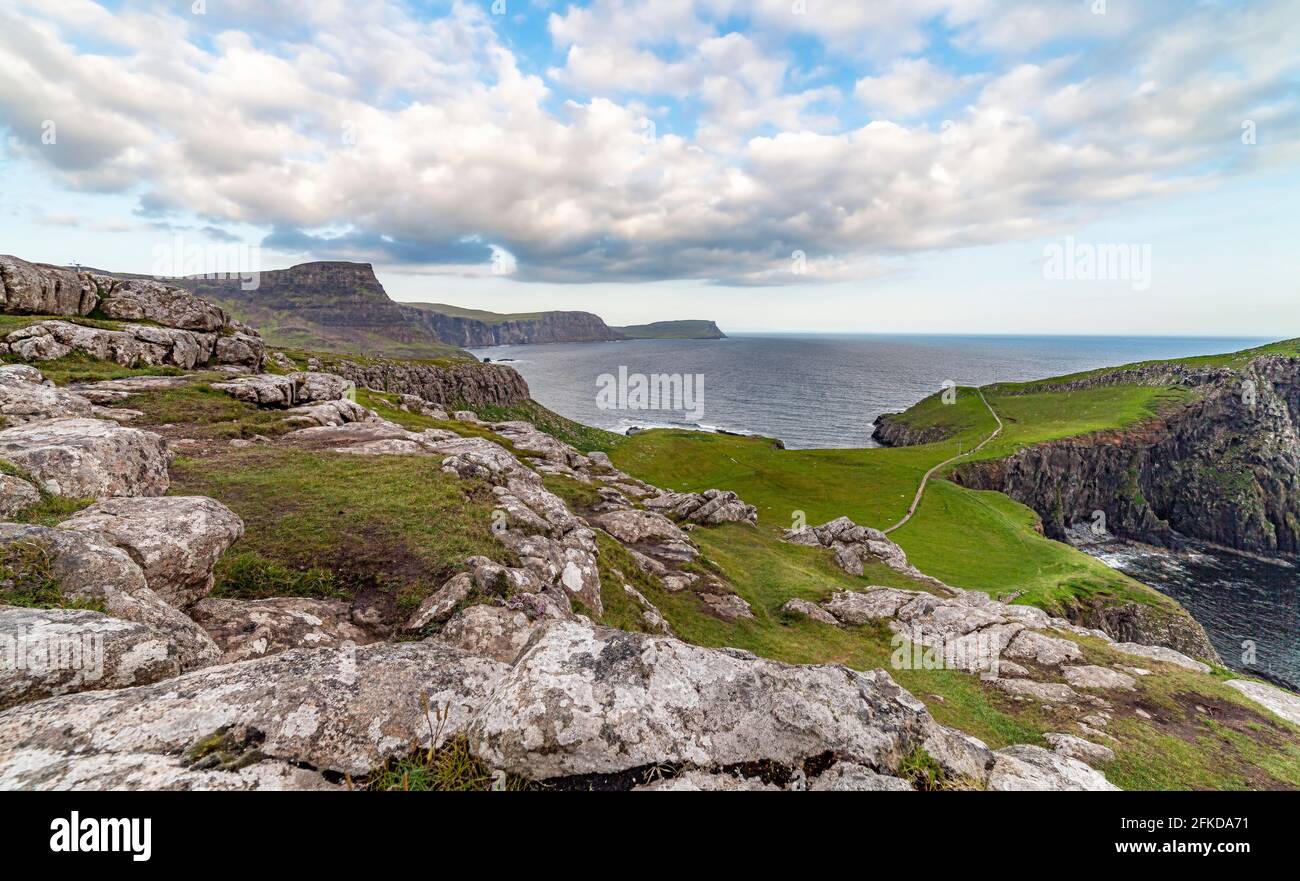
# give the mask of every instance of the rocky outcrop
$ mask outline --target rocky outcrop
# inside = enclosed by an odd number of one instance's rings
[[[16,476],[0,472],[0,519],[9,519],[24,509],[40,501],[40,492],[29,482]]]
[[[341,646],[346,644],[363,645],[373,642],[374,637],[350,621],[350,605],[344,601],[297,597],[277,597],[260,600],[248,600],[205,598],[197,602],[190,610],[191,615],[208,633],[221,651],[220,663],[229,663],[268,656],[296,648],[317,648]]]
[[[675,519],[710,525],[717,525],[727,522],[744,522],[754,526],[757,522],[757,510],[755,506],[747,504],[733,492],[709,488],[701,493],[668,493],[644,501],[644,507],[663,512]]]
[[[147,684],[180,674],[177,645],[168,635],[152,627],[86,610],[60,609],[35,609],[0,606],[0,709],[38,699],[95,689],[114,689]]]
[[[211,498],[168,496],[155,498],[116,498],[96,503],[59,524],[59,528],[96,534],[127,553],[142,569],[148,586],[164,600],[184,610],[208,595],[214,584],[213,570],[218,559],[244,532],[243,521],[228,508]]]
[[[1300,726],[1300,695],[1267,683],[1248,680],[1228,680],[1225,684],[1235,689],[1248,698],[1295,725]]]
[[[64,417],[88,417],[92,415],[93,403],[84,397],[67,390],[47,385],[39,371],[28,365],[0,365],[0,425],[15,425],[37,420]]]
[[[910,446],[937,442],[945,439],[951,433],[951,429],[943,425],[911,426],[903,413],[884,413],[877,417],[873,424],[872,439],[883,446]]]
[[[529,388],[517,371],[505,365],[470,362],[449,362],[444,365],[410,362],[378,360],[359,362],[344,360],[332,360],[324,369],[352,381],[358,386],[389,392],[414,395],[448,409],[455,409],[463,405],[474,407],[486,406],[507,407],[523,403],[529,399]]]
[[[435,730],[444,739],[464,731],[508,669],[502,664],[432,642],[291,650],[270,657],[196,671],[154,685],[54,698],[13,708],[0,715],[0,789],[65,789],[73,780],[83,789],[118,788],[127,782],[122,771],[144,761],[157,770],[165,756],[167,771],[150,776],[154,788],[185,788],[210,785],[210,758],[221,758],[218,769],[231,774],[267,761],[277,769],[288,763],[341,774],[364,775],[391,757],[431,745]],[[237,775],[229,781],[233,788],[246,788]]]
[[[345,378],[332,373],[308,371],[289,374],[264,374],[242,377],[227,382],[213,383],[212,387],[242,401],[261,407],[288,408],[308,404],[343,400],[355,392],[355,386]]]
[[[176,644],[178,661],[183,669],[192,669],[216,662],[219,654],[217,646],[200,626],[149,588],[142,570],[124,551],[97,535],[31,525],[0,523],[0,551],[18,545],[19,550],[33,551],[46,561],[47,571],[36,575],[51,579],[65,602],[93,603],[113,617],[146,625],[165,634]]]
[[[0,457],[25,471],[47,492],[70,498],[104,498],[112,496],[155,496],[165,493],[169,484],[168,470],[169,456],[161,436],[151,432],[122,426],[110,421],[81,418],[62,418],[23,424],[0,431]]]
[[[97,288],[88,274],[30,263],[8,255],[0,255],[0,312],[11,314],[87,315],[98,306],[99,294]]]
[[[709,769],[742,763],[767,761],[795,769],[811,758],[828,754],[886,773],[896,770],[904,757],[923,742],[934,725],[923,705],[881,671],[860,672],[839,666],[790,666],[735,650],[702,648],[667,638],[594,627],[575,622],[554,622],[538,633],[469,728],[470,745],[487,763],[534,779],[623,772],[659,763],[678,763]]]
[[[987,785],[990,791],[1117,791],[1118,787],[1111,784],[1100,773],[1077,759],[1032,745],[1020,744],[997,750],[995,762]]]
[[[95,272],[77,272],[0,255],[0,312],[12,314],[51,315],[78,318],[89,316],[117,321],[150,323],[103,327],[98,323],[53,320],[36,322],[0,338],[0,353],[12,353],[26,360],[52,360],[77,351],[129,367],[167,365],[190,369],[200,365],[237,367],[254,371],[262,369],[266,359],[264,343],[256,333],[228,316],[222,309],[177,286],[142,278],[121,278]]]

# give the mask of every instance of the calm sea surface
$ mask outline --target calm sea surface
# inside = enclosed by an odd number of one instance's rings
[[[939,389],[947,379],[961,385],[1033,379],[1140,360],[1220,353],[1261,344],[1269,340],[1237,338],[836,335],[753,335],[714,341],[643,341],[498,347],[476,350],[477,356],[508,361],[526,378],[534,398],[558,413],[583,423],[622,432],[633,426],[676,426],[753,433],[780,438],[789,448],[871,447],[872,422],[880,413],[901,410]],[[1206,628],[1226,663],[1237,669],[1248,666],[1300,683],[1299,570],[1286,566],[1252,561],[1203,549],[1197,556],[1177,558],[1132,552],[1098,554],[1102,559],[1180,600]],[[634,374],[702,375],[702,405],[696,415],[680,409],[635,410],[602,408],[598,397],[602,373],[617,378],[624,367],[631,383]],[[1243,659],[1247,640],[1254,645],[1255,662]]]
[[[775,436],[790,448],[871,447],[872,421],[883,412],[902,410],[939,389],[946,379],[961,385],[981,385],[1000,380],[1026,380],[1140,360],[1225,352],[1260,344],[1268,340],[1235,338],[834,335],[738,335],[722,340],[660,341],[656,340],[495,347],[473,351],[481,357],[510,360],[528,382],[534,398],[556,412],[583,423],[621,432],[632,426],[700,427]],[[680,409],[635,410],[601,409],[597,399],[601,374],[617,377],[621,366],[631,374],[679,374],[703,377],[703,406],[697,417]]]

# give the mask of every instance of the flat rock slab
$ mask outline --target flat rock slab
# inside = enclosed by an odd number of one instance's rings
[[[48,697],[95,689],[110,689],[147,684],[180,674],[177,647],[167,634],[146,625],[114,618],[94,611],[66,609],[37,609],[0,606],[0,708]]]
[[[1118,787],[1108,782],[1102,774],[1081,761],[1032,745],[1018,744],[997,750],[987,789],[991,791],[1118,791]]]
[[[594,773],[612,773],[663,762],[681,763],[706,769],[766,759],[789,767],[800,767],[805,759],[829,753],[882,771],[896,769],[903,758],[924,741],[934,724],[923,705],[882,671],[860,672],[836,665],[791,666],[735,650],[702,648],[669,638],[596,627],[575,621],[557,621],[540,630],[472,725],[469,736],[474,752],[490,764],[535,779]]]
[[[879,774],[864,766],[848,762],[838,762],[812,781],[808,788],[809,791],[869,791],[873,792],[886,791],[914,791],[913,785],[907,781],[897,777]]]
[[[1163,661],[1194,672],[1208,673],[1212,671],[1210,666],[1173,649],[1162,646],[1145,645],[1136,643],[1113,643],[1110,647],[1125,654]]]
[[[344,601],[297,597],[277,597],[260,600],[249,600],[204,598],[190,609],[191,616],[208,632],[222,652],[220,663],[228,663],[262,657],[297,648],[315,648],[339,646],[344,644],[363,645],[374,641],[373,637],[350,621],[350,605]]]
[[[1076,736],[1064,733],[1046,733],[1044,738],[1052,749],[1057,753],[1091,764],[1097,764],[1113,761],[1116,757],[1114,752],[1108,747],[1085,740]]]
[[[362,776],[392,757],[429,745],[440,724],[443,738],[460,733],[508,669],[504,665],[428,641],[335,649],[299,649],[256,660],[208,668],[152,685],[107,692],[90,692],[27,704],[0,713],[0,789],[63,788],[74,778],[100,788],[121,788],[133,783],[130,777],[84,771],[107,759],[144,755],[174,758],[223,731],[267,759]],[[176,762],[167,788],[182,788],[191,770]],[[430,714],[446,712],[441,722]]]
[[[1109,690],[1135,690],[1137,681],[1133,676],[1105,667],[1093,665],[1078,665],[1061,668],[1062,675],[1073,688]]]
[[[1300,725],[1300,695],[1263,682],[1244,680],[1228,680],[1226,684],[1282,718],[1296,725]]]
[[[82,418],[63,418],[20,425],[0,431],[0,457],[27,471],[49,493],[70,498],[125,496],[157,496],[165,493],[169,484],[168,470],[169,458],[163,439],[155,433],[119,425],[112,421]]]
[[[1005,652],[1008,657],[1030,661],[1047,666],[1056,667],[1068,661],[1083,661],[1083,653],[1077,644],[1069,640],[1050,636],[1028,629],[1020,632],[1006,648]]]
[[[242,520],[227,507],[208,497],[167,496],[151,498],[123,498],[111,499],[92,505],[60,524],[59,528],[99,534],[112,544],[125,550],[143,569],[148,586],[169,603],[184,609],[207,596],[214,584],[213,568],[220,557],[245,532]]]
[[[1061,683],[1039,682],[1027,679],[1011,678],[1000,678],[992,681],[993,686],[1014,698],[1035,700],[1044,703],[1072,703],[1080,700],[1081,696],[1068,685]]]

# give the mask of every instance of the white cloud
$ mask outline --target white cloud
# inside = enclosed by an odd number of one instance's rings
[[[251,2],[210,4],[207,18],[132,3],[115,15],[86,0],[51,5],[25,1],[0,11],[0,117],[14,151],[72,190],[138,193],[142,211],[206,223],[257,224],[295,248],[462,273],[503,253],[517,278],[555,280],[693,278],[739,284],[781,284],[798,249],[815,270],[790,282],[871,277],[889,255],[1024,238],[1136,200],[1203,185],[1224,167],[1295,159],[1300,112],[1289,84],[1296,71],[1297,28],[1279,1],[1265,17],[1206,6],[1155,31],[1127,32],[1113,52],[1077,48],[1019,63],[1011,51],[980,78],[952,75],[916,53],[927,41],[924,24],[939,15],[973,45],[1014,43],[990,5],[976,1],[810,5],[808,20],[791,21],[787,1],[749,6],[753,28],[723,33],[717,17],[742,14],[729,0],[656,3],[609,0],[552,14],[548,27],[565,65],[544,76],[527,72],[479,4],[458,3],[442,18],[418,21],[396,6],[301,2],[271,9]],[[813,35],[853,60],[848,37],[873,28],[896,39],[881,74],[858,79],[856,96],[893,120],[847,125],[844,98],[834,86],[805,87],[781,34]],[[1260,120],[1270,151],[1244,152],[1236,138],[1241,118]],[[685,100],[698,112],[690,131],[671,131],[661,107]],[[1057,38],[1062,30],[1031,14],[1019,26],[1037,43]],[[953,118],[940,129],[911,118],[951,104]],[[57,144],[40,143],[41,122],[57,122]],[[332,241],[309,233],[320,229],[342,230]],[[1111,40],[1107,23],[1086,33]],[[843,73],[859,63],[828,60]],[[649,116],[665,124],[650,138]]]

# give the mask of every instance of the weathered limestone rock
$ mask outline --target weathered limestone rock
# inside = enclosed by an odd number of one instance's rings
[[[334,374],[315,372],[299,372],[285,375],[263,374],[240,377],[228,382],[214,383],[213,388],[224,392],[239,400],[262,407],[287,408],[314,402],[338,401],[346,398],[353,387],[350,382]]]
[[[333,647],[347,644],[364,645],[374,641],[372,636],[351,622],[348,602],[298,597],[276,597],[262,600],[246,600],[207,598],[199,600],[191,610],[192,618],[207,631],[222,652],[220,664],[262,657],[297,648]]]
[[[1030,661],[1047,666],[1056,667],[1068,661],[1083,661],[1083,655],[1078,645],[1072,641],[1048,636],[1033,630],[1026,629],[1021,631],[1011,642],[1005,651],[1009,657]]]
[[[559,540],[543,535],[526,535],[516,529],[508,529],[497,533],[496,537],[505,547],[516,554],[524,568],[532,572],[544,583],[563,587],[573,599],[577,599],[599,616],[603,614],[599,568],[595,554],[595,546],[586,529],[575,529]]]
[[[1240,692],[1248,698],[1293,724],[1300,725],[1300,697],[1294,693],[1266,683],[1247,680],[1228,680],[1226,684]]]
[[[99,304],[99,310],[108,318],[126,321],[149,321],[169,327],[204,332],[218,332],[227,324],[227,317],[219,307],[197,297],[185,290],[147,279],[129,279],[120,281],[114,280]]]
[[[688,562],[696,558],[699,553],[686,534],[668,518],[656,512],[632,509],[612,511],[592,517],[590,522],[603,529],[622,543],[635,546],[642,552],[661,561]]]
[[[890,588],[874,588],[864,592],[848,591],[837,591],[824,605],[827,611],[841,622],[851,625],[861,625],[875,619],[895,617],[902,607],[916,598],[920,593]]]
[[[417,609],[406,622],[405,629],[409,631],[420,631],[431,624],[444,622],[451,616],[459,604],[469,596],[475,586],[472,576],[468,573],[459,573],[444,583],[437,591],[425,598]]]
[[[69,417],[89,417],[92,413],[92,403],[85,398],[66,390],[43,384],[43,378],[39,371],[26,365],[0,365],[0,425],[16,425],[39,420]]]
[[[1054,752],[1090,764],[1096,764],[1114,761],[1115,753],[1109,748],[1066,733],[1048,733],[1043,736]]]
[[[503,484],[512,476],[524,479],[536,479],[536,475],[524,466],[507,450],[499,444],[482,437],[457,437],[430,444],[431,450],[447,457],[443,462],[443,470],[457,475],[463,479],[479,478],[496,484]]]
[[[1118,787],[1108,782],[1102,774],[1080,761],[1033,745],[1018,744],[996,751],[994,765],[987,785],[990,791],[1118,791]]]
[[[838,623],[837,619],[819,606],[809,601],[795,598],[788,601],[782,606],[782,611],[807,617],[824,624],[834,625]]]
[[[966,781],[977,789],[986,783],[994,761],[994,755],[983,741],[964,732],[936,724],[923,746],[926,752],[936,760],[949,777]]]
[[[557,621],[538,632],[471,727],[469,737],[476,754],[492,765],[536,779],[575,774],[616,772],[659,762],[680,762],[704,769],[763,759],[798,768],[806,758],[827,753],[883,771],[895,770],[903,757],[924,740],[933,724],[923,706],[882,671],[862,673],[839,666],[792,666],[762,659],[746,652],[700,648],[668,638],[595,627],[573,621]]]
[[[9,351],[28,361],[56,359],[75,351],[130,367],[165,365],[191,369],[211,360],[218,339],[217,335],[148,325],[125,325],[117,331],[58,320],[46,320],[12,331],[4,337],[3,344]]]
[[[363,421],[377,417],[374,412],[352,401],[344,400],[328,401],[295,407],[288,410],[285,421],[291,425],[302,426],[338,426],[350,423]]]
[[[87,275],[67,270],[33,264],[9,255],[0,255],[0,312],[10,314],[87,315],[98,305],[98,291]]]
[[[708,489],[701,493],[668,493],[645,501],[645,507],[662,511],[674,519],[691,521],[707,525],[715,525],[727,522],[738,522],[757,523],[757,510],[755,506],[746,504],[734,492],[715,489]]]
[[[754,616],[751,608],[748,602],[738,595],[729,593],[702,593],[699,598],[711,612],[726,621],[747,620],[753,620]]]
[[[167,635],[175,642],[181,668],[187,670],[214,663],[220,654],[217,646],[202,628],[186,615],[165,601],[147,586],[142,570],[124,551],[110,544],[100,535],[29,525],[0,523],[0,547],[18,542],[40,549],[49,558],[49,576],[57,583],[63,599],[99,602],[110,616],[147,625]]]
[[[914,791],[912,784],[901,778],[879,774],[862,765],[849,762],[837,762],[810,783],[808,790],[815,792],[838,791],[869,792],[892,791]]]
[[[465,608],[452,617],[433,638],[472,654],[487,657],[508,665],[513,663],[530,638],[536,626],[524,612],[485,604],[477,604]]]
[[[652,603],[638,590],[630,584],[624,583],[623,590],[642,608],[641,619],[648,632],[668,636],[674,635],[668,622],[659,609]]]
[[[249,333],[240,332],[234,334],[220,336],[216,338],[212,359],[219,365],[229,365],[241,367],[254,371],[263,369],[265,362],[265,344],[259,337]]]
[[[155,433],[119,425],[110,421],[81,418],[64,418],[20,425],[0,431],[0,457],[25,470],[49,493],[71,498],[122,496],[154,496],[164,494],[170,484],[167,469],[169,458],[162,438]]]
[[[21,478],[0,472],[0,519],[8,519],[27,507],[41,500],[40,493],[35,487]]]
[[[214,584],[213,570],[218,559],[245,532],[242,520],[227,507],[208,497],[167,496],[152,498],[116,498],[97,503],[59,524],[59,528],[99,534],[112,544],[125,550],[143,570],[148,586],[166,601],[184,610],[209,594]]]
[[[180,674],[176,644],[164,633],[148,626],[85,610],[59,609],[35,609],[0,606],[0,708],[38,699],[93,689],[110,689],[147,684]]]
[[[1032,699],[1044,703],[1075,703],[1082,697],[1068,685],[1061,683],[1038,682],[1026,679],[1000,678],[992,681],[992,685],[1016,699]]]
[[[1208,673],[1212,671],[1210,666],[1173,649],[1162,646],[1146,645],[1128,642],[1111,644],[1111,648],[1127,654],[1166,662],[1194,672]]]
[[[1105,667],[1093,665],[1064,666],[1061,671],[1067,682],[1074,688],[1132,690],[1136,687],[1136,680],[1133,676]]]
[[[505,665],[432,642],[379,643],[358,648],[296,649],[264,658],[197,671],[153,685],[115,691],[66,696],[19,706],[0,714],[0,789],[46,789],[66,787],[73,778],[90,788],[120,788],[132,782],[114,762],[109,772],[89,773],[106,756],[168,755],[174,764],[168,787],[182,788],[193,772],[174,759],[194,746],[223,734],[231,751],[243,751],[245,761],[256,764],[260,757],[362,776],[392,756],[430,745],[431,732],[440,729],[443,739],[462,732],[507,670]]]

